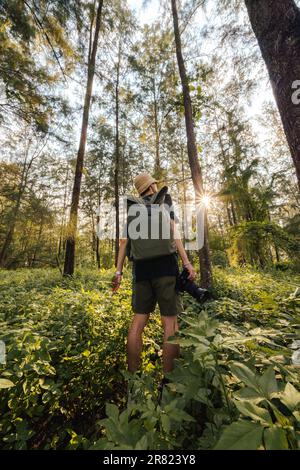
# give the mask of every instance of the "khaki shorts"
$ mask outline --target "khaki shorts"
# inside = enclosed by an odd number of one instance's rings
[[[147,314],[153,312],[156,306],[157,302],[162,316],[174,316],[182,313],[182,306],[180,296],[175,290],[176,280],[176,276],[164,276],[150,280],[135,282],[133,279],[132,294],[132,308],[134,313]]]

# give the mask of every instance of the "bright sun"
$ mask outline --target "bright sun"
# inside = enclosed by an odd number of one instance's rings
[[[204,195],[203,197],[202,195],[201,202],[205,205],[203,206],[208,207],[210,204],[211,200],[210,196],[206,195]]]

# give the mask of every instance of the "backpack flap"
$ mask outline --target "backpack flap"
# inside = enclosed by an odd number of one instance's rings
[[[151,197],[148,201],[142,198],[137,198],[131,195],[127,199],[127,218],[128,228],[132,222],[133,224],[131,227],[138,230],[130,239],[130,259],[139,260],[148,259],[167,255],[176,252],[176,247],[170,224],[170,215],[162,205],[169,188],[165,186]],[[133,205],[142,206],[140,212],[138,207],[130,209]],[[143,207],[147,209],[147,216],[143,211]]]

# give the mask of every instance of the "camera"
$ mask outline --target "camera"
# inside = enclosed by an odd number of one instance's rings
[[[183,269],[183,271],[178,275],[177,280],[177,291],[180,292],[186,292],[189,294],[198,301],[198,302],[203,303],[209,299],[211,297],[209,291],[206,289],[201,288],[198,286],[192,281],[188,279],[189,273],[187,269]]]

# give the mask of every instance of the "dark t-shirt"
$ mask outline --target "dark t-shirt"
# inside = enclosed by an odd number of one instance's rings
[[[136,282],[148,280],[165,276],[177,276],[179,271],[178,264],[178,258],[177,253],[172,253],[172,254],[154,258],[144,260],[134,261],[132,267],[133,277]],[[169,206],[170,210],[170,218],[176,221],[177,219],[173,210],[172,205],[172,200],[170,195],[166,193],[165,200],[165,204]],[[144,199],[146,200],[151,198],[151,196],[145,196]]]

